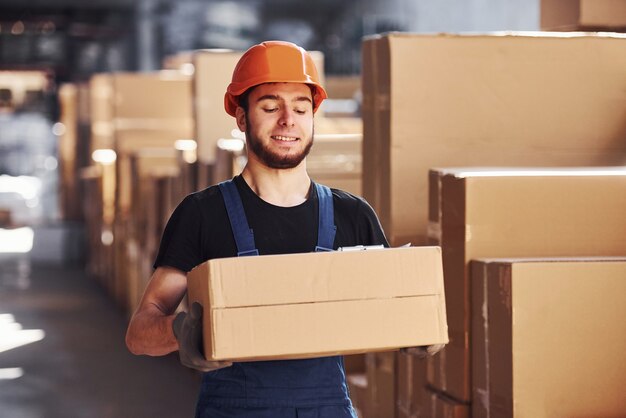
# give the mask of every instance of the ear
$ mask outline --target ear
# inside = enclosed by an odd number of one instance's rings
[[[240,131],[245,132],[247,127],[246,124],[245,110],[241,107],[239,105],[236,109],[235,116],[237,124],[238,127]]]

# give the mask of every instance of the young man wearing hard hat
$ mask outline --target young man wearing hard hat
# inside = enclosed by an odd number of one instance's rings
[[[237,65],[225,96],[225,111],[234,117],[240,130],[246,133],[248,161],[242,173],[231,180],[195,193],[185,198],[172,215],[165,230],[153,274],[142,300],[129,325],[126,339],[129,350],[136,354],[162,355],[179,350],[182,364],[204,371],[196,413],[196,417],[304,418],[356,418],[347,390],[342,356],[297,360],[267,361],[234,363],[206,361],[200,352],[201,307],[194,303],[189,313],[173,314],[186,292],[186,273],[208,259],[225,257],[326,251],[348,246],[388,244],[374,211],[362,198],[312,182],[306,171],[306,157],[313,143],[313,115],[327,96],[310,55],[304,49],[287,42],[272,41],[255,45],[244,54]]]

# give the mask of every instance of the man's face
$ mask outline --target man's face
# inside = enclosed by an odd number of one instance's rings
[[[255,159],[269,168],[284,169],[297,167],[309,153],[313,143],[313,110],[311,89],[306,85],[297,83],[267,83],[255,87],[248,96],[248,112],[244,111],[241,107],[237,109],[237,122],[241,130],[245,131],[249,150],[249,159]]]

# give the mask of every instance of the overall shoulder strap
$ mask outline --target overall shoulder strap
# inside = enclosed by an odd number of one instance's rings
[[[241,198],[233,179],[219,183],[218,185],[222,194],[230,222],[237,248],[237,256],[247,256],[260,255],[256,248],[253,231],[249,227],[241,199]]]
[[[336,231],[336,227],[334,221],[334,210],[332,193],[329,187],[316,183],[315,183],[318,200],[319,221],[318,224],[318,242],[315,251],[333,251],[333,248]]]

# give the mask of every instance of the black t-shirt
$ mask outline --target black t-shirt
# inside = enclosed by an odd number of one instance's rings
[[[154,267],[168,266],[187,272],[207,260],[216,258],[233,257],[237,255],[237,249],[223,199],[218,186],[213,186],[188,196],[180,203],[169,220],[164,232]],[[279,207],[264,201],[253,192],[241,176],[236,176],[234,180],[242,200],[248,223],[254,234],[255,244],[261,255],[313,252],[317,243],[318,213],[317,196],[312,182],[308,198],[303,204],[292,207]],[[361,198],[337,189],[332,189],[335,224],[337,228],[334,245],[334,249],[357,245],[388,245],[376,214],[367,202]]]

